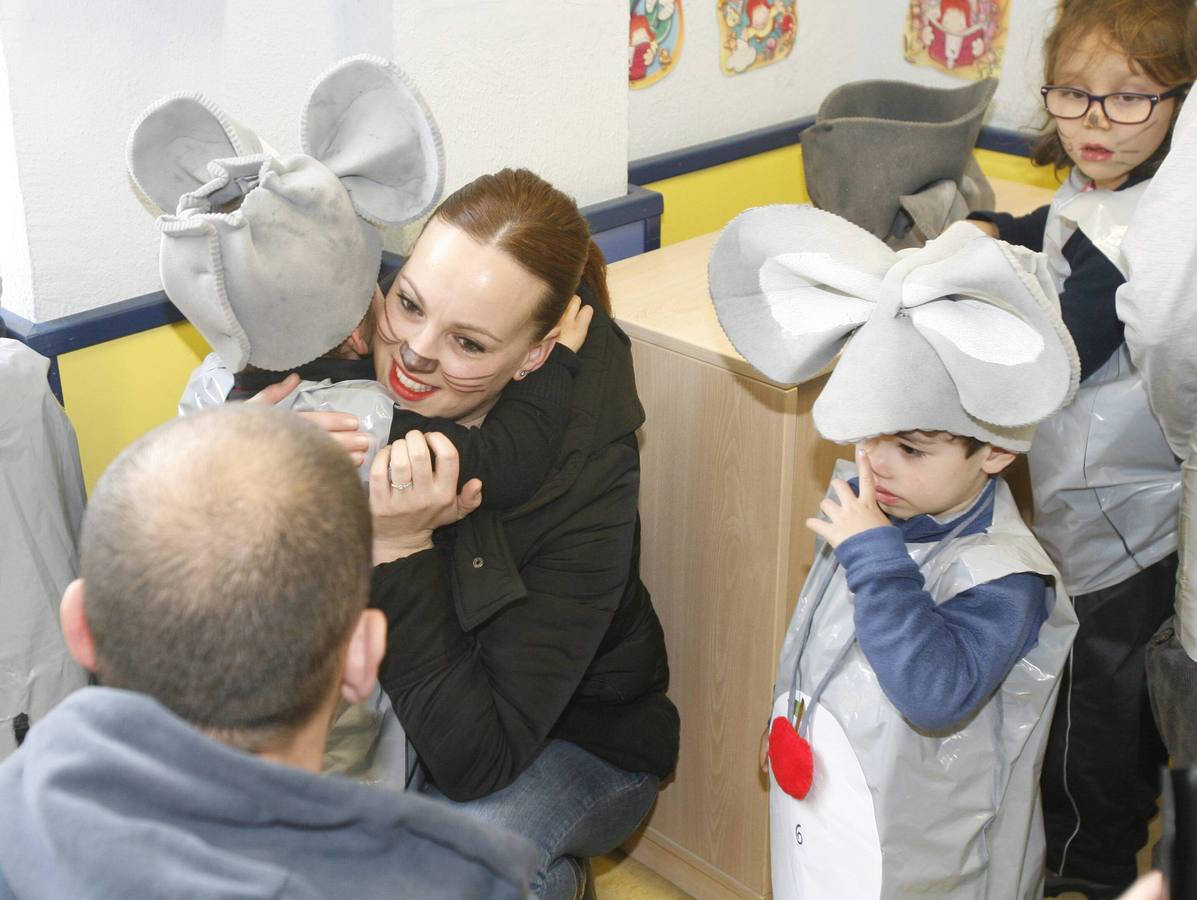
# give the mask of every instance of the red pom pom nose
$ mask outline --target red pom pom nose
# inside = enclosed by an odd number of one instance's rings
[[[809,742],[798,734],[787,718],[779,716],[773,720],[770,731],[768,755],[773,774],[781,788],[788,794],[800,800],[805,798],[811,788],[813,777],[813,755]]]

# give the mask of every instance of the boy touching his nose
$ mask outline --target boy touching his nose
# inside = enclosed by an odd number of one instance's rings
[[[769,775],[774,897],[958,897],[1029,900],[1042,896],[1044,840],[1037,785],[1051,714],[1076,620],[1053,565],[1021,518],[1001,472],[1030,445],[1036,424],[1072,398],[1080,366],[1049,279],[1035,256],[984,236],[967,224],[955,225],[922,248],[897,254],[871,235],[828,213],[804,206],[751,209],[728,225],[710,255],[710,289],[721,323],[736,350],[774,381],[796,383],[817,377],[834,358],[836,364],[813,407],[813,424],[828,441],[856,444],[857,478],[837,470],[821,512],[806,524],[821,540],[784,637],[760,761]]]
[[[1016,661],[1034,646],[1047,615],[1045,576],[1033,571],[1016,572],[970,586],[937,605],[906,545],[985,535],[993,524],[998,475],[1015,459],[1015,454],[974,438],[939,432],[912,431],[865,440],[856,446],[859,482],[831,481],[837,499],[826,498],[820,506],[827,519],[811,518],[805,524],[832,547],[854,601],[856,636],[884,694],[910,724],[919,731],[941,732],[968,718],[993,693]]]

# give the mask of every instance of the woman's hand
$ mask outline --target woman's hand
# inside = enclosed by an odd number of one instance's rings
[[[355,466],[361,466],[372,444],[371,436],[360,431],[358,419],[351,415],[330,411],[309,411],[297,413],[323,430],[346,450]],[[300,382],[299,374],[291,373],[282,381],[265,388],[246,401],[248,403],[274,405],[280,402],[293,392]]]
[[[593,316],[593,307],[583,305],[579,296],[575,294],[570,301],[560,321],[558,341],[575,353],[580,349],[584,342]]]
[[[847,482],[840,479],[833,479],[832,486],[839,500],[838,504],[830,498],[825,498],[819,506],[828,519],[810,518],[806,520],[806,527],[824,538],[834,548],[847,539],[865,531],[892,524],[877,503],[875,493],[875,478],[866,454],[858,450],[856,455],[859,475],[859,496],[855,495]]]
[[[477,509],[482,499],[482,482],[475,478],[466,483],[458,494],[459,457],[455,446],[442,434],[411,431],[403,438],[380,450],[371,465],[369,495],[374,527],[374,565],[386,563],[432,547],[432,533],[437,528],[457,521]]]

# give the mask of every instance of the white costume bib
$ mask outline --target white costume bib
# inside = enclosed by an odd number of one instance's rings
[[[909,725],[885,695],[855,638],[853,597],[828,545],[822,545],[806,582],[785,639],[775,687],[774,715],[785,715],[796,665],[802,692],[808,695],[831,672],[816,705],[809,712],[809,738],[815,759],[813,787],[804,800],[793,799],[771,779],[772,889],[777,900],[929,896],[1006,899],[1040,897],[1044,846],[1038,788],[1038,777],[1061,670],[1076,629],[1076,619],[1065,593],[1048,587],[1049,613],[1036,646],[1016,664],[999,689],[972,718],[948,734],[924,735]],[[1054,567],[1021,520],[1006,484],[997,482],[992,523],[987,531],[944,542],[907,545],[938,604],[977,584],[1027,570],[1058,580]]]

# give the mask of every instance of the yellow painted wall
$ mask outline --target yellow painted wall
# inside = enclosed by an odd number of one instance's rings
[[[85,482],[89,493],[101,473],[122,449],[149,430],[175,416],[177,403],[190,373],[208,351],[206,343],[190,324],[179,322],[60,355],[58,359],[65,408],[78,436]]]
[[[803,203],[809,201],[802,165],[800,145],[794,145],[644,185],[664,195],[664,209],[661,222],[661,245],[665,246],[722,228],[735,215],[750,207],[774,203]],[[1054,190],[1061,184],[1052,169],[1035,167],[1024,157],[977,148],[973,153],[986,176],[1025,183]]]
[[[742,159],[662,180],[644,186],[663,194],[664,210],[661,222],[661,245],[665,246],[719,229],[743,210],[756,206],[775,203],[802,203],[810,201],[805,186],[800,145],[795,144]]]
[[[1059,188],[1066,173],[1064,171],[1059,178],[1052,167],[1034,167],[1028,158],[1015,155],[977,148],[974,152],[974,156],[983,172],[990,177],[1022,182],[1054,191]]]
[[[78,433],[86,485],[91,488],[102,471],[121,450],[138,437],[175,415],[177,401],[190,373],[208,351],[206,343],[188,323],[177,323],[59,356],[59,367],[66,409]],[[646,185],[664,196],[661,236],[663,246],[719,229],[745,208],[772,203],[808,203],[799,144]],[[979,149],[974,152],[985,174],[1053,189],[1059,186],[1052,171],[1033,168],[1025,158]]]

